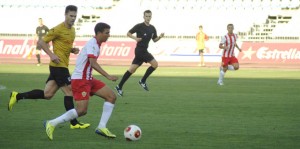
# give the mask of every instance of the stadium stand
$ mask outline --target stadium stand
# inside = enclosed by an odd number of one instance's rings
[[[299,40],[300,32],[300,12],[299,8],[300,4],[300,0],[136,0],[132,1],[128,0],[75,0],[71,3],[80,7],[76,26],[78,36],[91,36],[93,33],[93,27],[96,22],[101,21],[109,23],[112,27],[111,33],[113,37],[122,38],[126,37],[127,30],[135,24],[143,21],[142,16],[142,12],[147,9],[152,10],[153,14],[152,22],[159,30],[159,32],[165,32],[168,38],[194,38],[200,24],[204,26],[204,30],[210,37],[210,39],[215,39],[219,40],[220,36],[226,33],[226,25],[232,22],[235,26],[235,32],[237,32],[242,40],[247,41],[290,40],[292,41]],[[63,20],[63,8],[71,2],[67,0],[54,1],[56,0],[33,0],[29,1],[17,0],[0,0],[0,16],[5,21],[1,25],[0,32],[2,36],[9,34],[13,34],[26,35],[34,33],[34,29],[37,23],[37,18],[41,17],[45,19],[45,24],[51,27]]]

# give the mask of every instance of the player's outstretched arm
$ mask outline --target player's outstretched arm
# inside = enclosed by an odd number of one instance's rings
[[[44,51],[48,54],[51,60],[52,61],[56,63],[59,63],[60,61],[59,57],[54,54],[49,48],[47,44],[42,40],[39,40],[37,44],[41,46]]]
[[[72,48],[71,51],[71,53],[78,54],[80,50],[78,49],[80,48]]]
[[[152,41],[156,42],[160,40],[160,39],[164,37],[164,33],[161,33],[160,36],[159,36]]]
[[[220,50],[221,49],[227,50],[228,48],[228,46],[226,46],[222,43],[220,43],[219,46]]]
[[[104,76],[109,80],[114,81],[118,80],[118,77],[109,75],[105,70],[103,70],[101,66],[97,63],[97,59],[95,58],[89,58],[89,62],[90,62],[92,68],[102,75]]]
[[[242,52],[242,48],[241,50],[240,48],[235,42],[235,47],[241,52]]]
[[[220,43],[219,46],[220,49],[225,49],[225,48],[224,44]]]
[[[138,42],[142,40],[142,38],[139,38],[133,35],[133,34],[129,32],[128,31],[127,36],[133,39]]]

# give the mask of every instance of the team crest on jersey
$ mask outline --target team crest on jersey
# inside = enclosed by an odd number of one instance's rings
[[[88,92],[83,92],[81,93],[83,97],[86,97],[87,93]]]

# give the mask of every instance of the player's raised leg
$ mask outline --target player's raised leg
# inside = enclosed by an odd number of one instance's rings
[[[138,69],[139,65],[135,64],[132,64],[129,68],[124,74],[120,82],[115,88],[117,92],[117,93],[119,96],[123,96],[123,89],[122,91],[123,86],[125,83],[136,70]]]
[[[53,134],[54,130],[57,125],[71,120],[77,118],[79,114],[77,112],[75,109],[72,109],[68,111],[62,115],[56,118],[45,122],[46,133],[49,139],[52,140],[53,140]],[[81,104],[78,104],[78,108],[80,105]]]
[[[62,91],[65,93],[64,100],[64,104],[66,111],[73,109],[74,109],[73,95],[71,87],[71,85],[69,85],[61,87]],[[82,123],[80,122],[76,119],[72,119],[70,122],[70,128],[73,129],[84,129],[89,127],[91,125],[87,123]]]
[[[20,93],[19,93],[15,91],[11,92],[10,99],[8,105],[8,110],[11,111],[12,111],[13,106],[20,100],[25,99],[46,99],[44,95],[44,91],[39,89],[35,89],[33,90],[28,92]]]
[[[50,140],[53,140],[53,134],[55,127],[59,124],[70,121],[86,114],[87,113],[88,105],[88,100],[84,100],[84,99],[82,100],[76,100],[77,107],[75,108],[77,109],[72,109],[66,112],[60,116],[54,119],[48,121],[47,120],[45,124],[46,132],[47,135]]]

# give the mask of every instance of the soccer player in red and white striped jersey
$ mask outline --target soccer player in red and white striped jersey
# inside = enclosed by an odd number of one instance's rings
[[[227,27],[228,33],[224,36],[223,36],[219,45],[219,49],[223,49],[222,56],[222,62],[220,68],[220,72],[219,79],[217,83],[219,85],[224,85],[223,81],[224,79],[225,74],[227,70],[238,70],[239,68],[239,64],[238,60],[235,56],[234,54],[235,46],[241,53],[242,51],[236,43],[236,42],[238,38],[237,34],[234,34],[233,32],[234,28],[233,24],[228,24]]]
[[[103,42],[106,42],[110,35],[110,26],[105,23],[98,23],[95,27],[95,37],[89,40],[85,45],[81,51],[76,61],[76,66],[71,78],[71,83],[73,95],[75,100],[77,104],[76,108],[72,109],[68,111],[62,115],[54,119],[45,122],[46,132],[50,140],[54,139],[53,138],[53,134],[55,127],[59,124],[73,119],[84,115],[87,113],[88,103],[90,96],[95,95],[104,99],[103,110],[101,118],[99,124],[96,128],[95,132],[98,134],[106,137],[115,138],[116,136],[107,129],[106,125],[113,111],[116,100],[116,96],[112,89],[111,89],[103,82],[97,79],[92,76],[92,70],[96,71],[108,79],[108,80],[115,81],[119,78],[115,76],[110,75],[97,63],[97,59],[100,54],[100,47]]]

